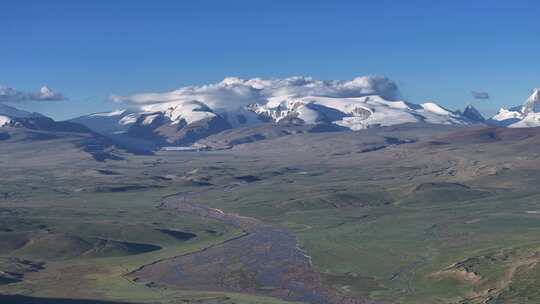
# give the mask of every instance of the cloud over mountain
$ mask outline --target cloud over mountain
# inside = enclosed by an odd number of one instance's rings
[[[44,86],[37,92],[26,92],[15,89],[4,85],[0,85],[0,102],[16,102],[39,101],[57,101],[66,100],[67,98],[60,93],[56,92],[52,90],[48,87]]]
[[[476,91],[471,91],[471,94],[473,98],[478,99],[482,99],[487,100],[485,99],[490,99],[490,96],[488,92]]]
[[[317,80],[309,77],[296,76],[282,79],[264,79],[258,78],[244,79],[233,77],[226,78],[218,83],[199,86],[187,86],[174,91],[159,93],[144,93],[127,96],[114,95],[110,97],[111,101],[130,103],[136,105],[143,105],[173,102],[183,102],[200,101],[213,108],[235,108],[255,103],[264,104],[272,97],[281,96],[292,96],[297,97],[314,96],[337,97],[360,97],[368,95],[379,95],[388,100],[399,100],[400,94],[396,83],[383,76],[368,76],[358,77],[351,80],[337,80],[327,81]]]

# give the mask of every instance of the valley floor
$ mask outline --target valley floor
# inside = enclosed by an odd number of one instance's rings
[[[136,156],[125,154],[122,159],[99,162],[76,153],[60,157],[43,147],[45,163],[31,157],[14,159],[5,146],[0,147],[0,295],[18,295],[14,303],[50,303],[48,299],[65,299],[64,303],[86,303],[82,300],[139,303],[423,303],[538,303],[540,280],[540,206],[537,186],[540,179],[540,156],[537,135],[508,139],[505,134],[487,135],[483,131],[443,132],[419,136],[419,130],[391,131],[393,141],[387,131],[293,135],[239,146],[229,150],[206,152],[163,151],[155,155]]]

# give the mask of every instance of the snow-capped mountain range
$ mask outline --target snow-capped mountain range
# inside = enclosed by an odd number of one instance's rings
[[[384,126],[407,123],[462,124],[470,123],[470,121],[459,113],[448,110],[434,103],[429,102],[418,105],[402,101],[393,101],[387,100],[378,95],[368,95],[370,96],[341,98],[316,96],[294,97],[288,96],[271,98],[266,105],[254,105],[250,107],[252,111],[275,122],[293,118],[297,119],[304,123],[311,124],[334,124],[352,130],[359,130],[377,126]]]
[[[508,109],[504,108],[501,108],[498,113],[489,120],[488,123],[493,125],[513,128],[540,127],[540,88],[536,88],[521,107],[513,107]]]
[[[521,107],[503,108],[494,116],[487,120],[470,104],[463,112],[449,110],[433,102],[417,104],[403,101],[397,85],[386,77],[374,76],[365,76],[346,81],[322,81],[307,77],[293,77],[281,79],[259,79],[226,78],[215,84],[185,87],[170,92],[137,94],[129,96],[111,96],[112,101],[122,103],[124,109],[82,116],[68,121],[84,126],[93,131],[125,143],[148,143],[155,146],[190,145],[201,139],[225,130],[263,124],[321,125],[326,127],[317,130],[356,130],[409,123],[460,125],[483,123],[490,125],[515,128],[540,126],[540,89],[535,89]],[[53,125],[51,119],[37,113],[31,113],[0,103],[0,127],[15,127],[46,128]],[[48,99],[54,93],[44,86],[38,95]],[[11,92],[9,96],[27,96]],[[21,97],[17,100],[26,100]]]
[[[84,125],[97,132],[111,136],[127,136],[149,140],[159,145],[186,145],[212,134],[228,129],[266,123],[320,124],[333,126],[345,130],[359,130],[374,127],[410,123],[453,124],[459,125],[475,123],[483,119],[477,110],[471,107],[463,113],[446,109],[432,102],[418,104],[402,101],[396,84],[385,77],[370,76],[356,78],[349,81],[321,81],[306,77],[296,77],[268,80],[256,78],[252,79],[228,78],[219,83],[197,87],[188,87],[165,93],[148,93],[129,96],[113,96],[112,99],[129,105],[130,109],[87,115],[70,120]]]

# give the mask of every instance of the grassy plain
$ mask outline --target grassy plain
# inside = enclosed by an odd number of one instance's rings
[[[387,134],[347,133],[294,135],[235,147],[231,150],[204,152],[163,152],[150,156],[123,155],[123,160],[96,162],[82,153],[69,154],[69,163],[58,161],[34,164],[40,158],[20,158],[15,162],[11,153],[0,153],[0,234],[1,274],[18,269],[22,276],[18,281],[0,285],[0,293],[45,297],[155,303],[286,303],[277,299],[245,294],[163,288],[132,281],[124,275],[148,263],[197,251],[239,236],[243,231],[213,220],[156,208],[163,196],[179,192],[194,193],[201,204],[283,227],[295,234],[299,244],[312,259],[315,269],[322,274],[324,283],[346,294],[388,303],[521,303],[539,303],[540,269],[540,195],[536,187],[540,181],[540,155],[535,138],[509,142],[505,140],[478,141],[474,134],[467,141],[442,138],[437,141],[422,139],[416,143],[393,145],[369,152],[367,148],[384,144]],[[27,269],[17,264],[25,260],[43,264],[43,269]],[[191,239],[178,239],[163,230],[195,234]],[[414,138],[412,131],[397,134],[402,139]],[[39,153],[51,153],[45,147]]]

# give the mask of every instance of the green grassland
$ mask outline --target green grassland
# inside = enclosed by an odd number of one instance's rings
[[[0,285],[0,293],[41,297],[97,299],[143,303],[286,303],[277,299],[245,294],[159,288],[132,281],[124,275],[151,262],[197,251],[241,235],[242,231],[217,221],[156,208],[163,196],[179,192],[193,192],[202,204],[286,228],[297,236],[299,244],[312,259],[315,269],[323,275],[324,283],[346,294],[391,303],[490,303],[540,303],[540,265],[540,195],[536,189],[540,178],[540,157],[533,147],[496,143],[425,146],[421,144],[399,145],[368,153],[359,152],[364,145],[378,145],[377,138],[346,133],[326,140],[329,135],[300,135],[241,146],[232,150],[207,152],[161,152],[152,156],[123,155],[124,159],[99,163],[78,154],[68,158],[79,160],[68,165],[60,161],[36,165],[12,160],[8,154],[0,155],[0,258],[6,260],[0,266],[11,270],[19,258],[44,263],[44,269],[24,272],[21,281]],[[197,236],[186,240],[177,239],[162,230],[180,231]]]

